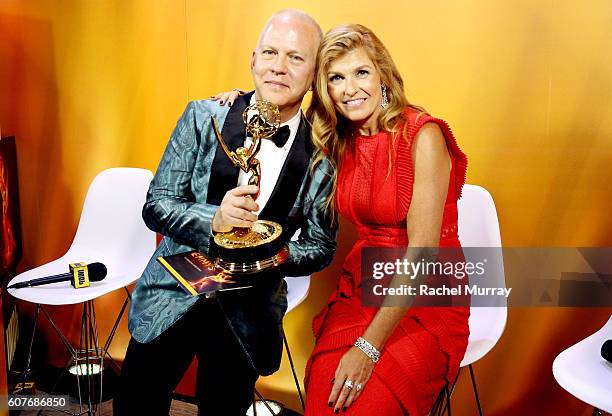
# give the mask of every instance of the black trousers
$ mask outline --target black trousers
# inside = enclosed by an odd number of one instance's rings
[[[171,327],[151,342],[142,344],[131,338],[121,373],[118,392],[113,402],[113,416],[141,415],[156,416],[168,416],[171,402],[171,395],[195,356],[198,360],[196,395],[199,416],[244,416],[253,399],[254,386],[258,376],[234,336],[220,308],[215,299],[200,299],[192,308]]]

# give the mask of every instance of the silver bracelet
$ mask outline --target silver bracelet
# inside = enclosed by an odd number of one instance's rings
[[[359,337],[354,344],[354,346],[361,350],[365,354],[375,363],[377,363],[380,357],[381,353],[371,344],[363,338]]]

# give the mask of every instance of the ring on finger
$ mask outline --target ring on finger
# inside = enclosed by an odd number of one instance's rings
[[[363,387],[364,386],[360,383],[356,384],[355,388],[357,392],[361,391]]]
[[[353,388],[353,382],[350,380],[346,380],[344,384],[344,387],[349,390],[352,390]]]

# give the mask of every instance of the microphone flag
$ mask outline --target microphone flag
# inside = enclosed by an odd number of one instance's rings
[[[69,265],[72,276],[71,283],[74,288],[82,288],[90,286],[90,282],[89,278],[88,267],[86,263],[81,262],[79,263],[72,263]]]

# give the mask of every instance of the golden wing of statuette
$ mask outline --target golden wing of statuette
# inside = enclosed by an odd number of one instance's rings
[[[238,165],[240,167],[242,161],[241,160],[234,151],[230,150],[223,139],[219,131],[218,126],[214,117],[215,116],[211,116],[212,126],[213,124],[213,129],[218,140],[227,156],[228,156],[234,165]]]

